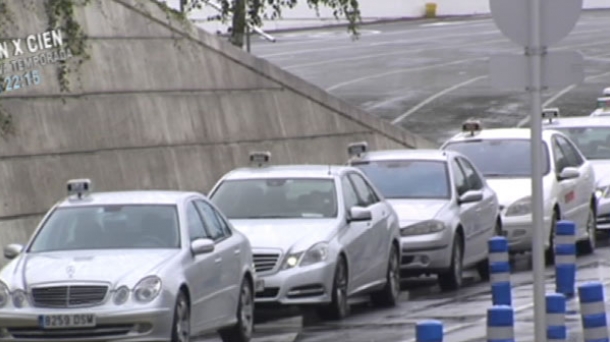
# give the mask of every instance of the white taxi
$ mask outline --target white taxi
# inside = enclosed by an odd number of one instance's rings
[[[478,121],[464,123],[462,132],[446,142],[441,149],[458,151],[469,158],[485,176],[489,185],[497,194],[500,204],[504,233],[508,239],[511,252],[515,253],[531,251],[533,234],[531,206],[531,157],[530,130],[518,128],[494,129],[483,129]],[[595,248],[595,212],[596,208],[595,177],[591,163],[585,159],[576,146],[562,133],[546,129],[542,134],[544,162],[543,170],[544,214],[545,246],[547,250],[547,262],[553,262],[553,240],[555,224],[559,220],[569,220],[576,223],[579,246],[584,254],[592,253]]]
[[[610,116],[610,94],[606,94],[604,91],[604,97],[601,97],[597,99],[597,103],[596,108],[590,115],[591,116]]]

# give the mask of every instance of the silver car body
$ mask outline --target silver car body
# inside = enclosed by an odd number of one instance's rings
[[[557,212],[558,218],[575,222],[577,226],[577,239],[594,243],[595,234],[589,234],[588,222],[596,207],[594,170],[591,163],[584,158],[576,146],[562,133],[551,130],[544,130],[542,134],[543,145],[547,168],[543,178],[544,216],[545,244],[547,250],[551,245],[553,218]],[[492,155],[483,155],[479,152],[468,152],[460,151],[472,160],[487,179],[488,184],[494,189],[499,199],[502,215],[503,228],[508,239],[511,252],[524,252],[531,251],[532,243],[531,184],[530,171],[526,170],[524,174],[507,176],[503,175],[503,168],[518,163],[517,159],[529,164],[529,147],[521,153],[515,149],[502,152],[513,155],[501,155],[496,152]],[[510,143],[530,140],[530,129],[507,128],[505,129],[483,129],[473,134],[469,132],[460,133],[444,143],[441,149],[456,149],[458,145],[466,148],[480,142],[492,145],[503,142]],[[558,141],[562,142],[562,147],[568,149],[571,157],[564,159]],[[489,160],[494,156],[498,158],[495,162]],[[485,169],[493,169],[491,173]]]
[[[409,161],[442,163],[447,171],[436,176],[444,178],[435,181],[427,180],[427,186],[432,187],[436,184],[447,184],[447,193],[440,198],[400,198],[384,194],[399,216],[401,231],[402,260],[401,267],[405,276],[445,272],[451,265],[452,247],[458,233],[463,239],[463,267],[469,267],[486,260],[488,256],[487,241],[494,235],[497,224],[501,224],[499,214],[499,206],[497,197],[476,168],[466,157],[456,152],[433,150],[390,150],[388,151],[372,151],[350,161],[352,166],[361,167],[371,162],[395,162]],[[433,222],[440,222],[444,228],[439,231],[428,232],[428,231],[415,232],[415,230]],[[475,200],[468,203],[460,203],[459,198],[465,195]],[[457,178],[467,180],[459,190],[456,182]],[[364,173],[375,183],[376,178],[363,169]],[[386,179],[390,183],[395,183],[396,179]],[[384,188],[379,184],[375,184],[383,192]]]
[[[264,282],[265,290],[257,294],[256,302],[289,305],[317,305],[331,302],[333,282],[337,261],[340,256],[345,257],[348,267],[348,286],[347,293],[349,297],[367,293],[384,287],[386,283],[387,265],[391,246],[399,247],[399,234],[398,217],[391,207],[358,169],[343,166],[315,165],[288,165],[286,166],[268,166],[238,169],[230,172],[220,179],[209,194],[210,200],[225,212],[235,227],[247,236],[252,245],[256,270]],[[328,180],[334,184],[333,196],[336,200],[336,214],[324,218],[308,217],[241,219],[232,217],[218,201],[223,201],[218,194],[224,185],[235,181],[268,180],[273,179],[301,180],[305,179]],[[360,177],[366,182],[375,199],[365,207],[372,214],[372,219],[364,222],[348,222],[348,207],[343,194],[349,181],[345,182],[351,176]],[[301,260],[319,245],[327,246],[327,256],[325,260],[302,267],[299,261],[293,264],[290,260]],[[239,204],[241,194],[233,194],[232,200]],[[263,196],[257,199],[264,205]]]
[[[610,230],[610,114],[609,116],[587,117],[562,117],[555,119],[550,122],[546,121],[543,124],[544,129],[551,129],[560,131],[567,135],[574,142],[591,164],[594,170],[596,181],[598,203],[597,212],[597,230]],[[578,136],[570,133],[570,129],[585,129],[590,130],[593,132],[578,133]]]
[[[67,198],[50,209],[23,250],[0,272],[0,280],[10,289],[11,297],[22,290],[26,299],[23,307],[16,307],[13,299],[0,309],[0,341],[40,341],[57,340],[59,335],[61,341],[113,341],[132,342],[170,341],[177,296],[180,291],[187,291],[190,302],[190,328],[192,335],[236,325],[240,285],[246,278],[255,283],[252,256],[248,240],[240,233],[227,224],[226,236],[213,240],[199,239],[192,242],[202,248],[197,254],[192,248],[186,207],[196,202],[204,203],[223,218],[204,196],[198,193],[155,191],[93,193],[81,199]],[[177,213],[179,231],[173,235],[179,242],[176,248],[81,249],[33,252],[28,251],[39,235],[44,234],[45,225],[57,212],[89,207],[126,206],[149,206],[172,206]],[[86,316],[95,320],[94,326],[77,328],[41,329],[41,315],[73,316],[73,321]],[[146,304],[135,301],[134,289],[139,282],[149,277],[157,277],[161,280],[159,294]],[[75,223],[63,238],[68,241],[79,233]],[[120,287],[127,287],[125,302],[117,305]],[[60,322],[59,316],[53,316],[52,320]],[[4,251],[10,250],[16,250],[14,245]]]

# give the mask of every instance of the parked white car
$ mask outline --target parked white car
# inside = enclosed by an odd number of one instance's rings
[[[253,167],[234,170],[222,177],[210,192],[210,198],[227,216],[235,226],[249,238],[253,247],[256,271],[263,280],[265,288],[256,298],[256,303],[304,306],[314,306],[322,318],[340,319],[349,314],[348,298],[370,294],[374,303],[381,306],[396,305],[400,290],[400,240],[398,218],[391,206],[358,169],[346,166],[302,165],[269,166],[270,152],[250,154]]]
[[[473,164],[464,156],[456,152],[435,150],[403,150],[369,151],[367,142],[351,144],[348,150],[351,156],[349,164],[362,170],[382,193],[398,214],[401,228],[401,243],[402,249],[401,274],[405,276],[414,276],[436,274],[442,290],[448,291],[460,288],[463,282],[462,273],[465,268],[476,267],[482,279],[489,279],[488,254],[488,240],[495,235],[503,233],[497,196]]]
[[[531,206],[531,157],[530,130],[519,128],[495,129],[483,129],[478,121],[463,124],[463,132],[450,139],[442,146],[443,150],[457,151],[469,157],[487,179],[488,184],[497,192],[501,208],[503,226],[512,252],[524,252],[531,251],[533,234]],[[596,226],[595,213],[597,205],[595,178],[593,167],[571,141],[562,133],[550,129],[542,132],[543,156],[544,227],[546,239],[547,259],[551,263],[554,259],[554,228],[558,220],[569,220],[575,222],[577,229],[577,238],[583,253],[592,253],[596,245]]]
[[[201,194],[189,192],[141,191],[90,193],[92,183],[88,180],[68,181],[69,196],[50,209],[25,246],[13,244],[5,247],[4,256],[12,261],[0,271],[0,341],[130,341],[156,341],[189,342],[192,336],[217,330],[224,342],[248,342],[253,332],[254,291],[257,283],[249,241],[229,224],[223,215]]]

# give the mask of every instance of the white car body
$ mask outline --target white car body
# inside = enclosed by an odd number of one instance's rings
[[[569,136],[592,165],[594,170],[596,181],[598,204],[596,213],[598,230],[610,231],[610,114],[609,116],[587,117],[562,117],[555,119],[550,122],[545,121],[543,124],[543,129],[548,129],[557,130]]]
[[[441,148],[456,150],[465,154],[477,165],[487,179],[488,184],[496,191],[501,207],[503,226],[512,252],[531,252],[533,233],[531,207],[531,169],[516,176],[502,176],[503,167],[508,168],[518,158],[529,165],[529,153],[530,129],[510,128],[507,129],[483,129],[479,131],[460,133],[447,141]],[[591,245],[591,250],[595,248],[595,234],[589,234],[594,229],[596,201],[595,175],[592,164],[584,158],[581,153],[567,137],[560,132],[545,130],[542,134],[543,147],[546,155],[547,170],[543,177],[544,218],[545,246],[552,253],[553,226],[556,219],[573,221],[577,227],[577,239]],[[477,145],[467,145],[480,142],[488,144],[501,143],[516,143],[527,140],[527,151],[520,155],[482,155],[481,153],[465,152],[465,148],[473,148]],[[564,147],[571,149],[572,156],[576,159],[566,163],[561,171],[560,150],[557,141],[562,141]],[[496,171],[492,168],[501,161],[507,163]],[[498,158],[496,162],[490,161],[491,157]]]

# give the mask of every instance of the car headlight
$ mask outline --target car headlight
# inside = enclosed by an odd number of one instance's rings
[[[9,300],[9,292],[8,288],[4,283],[0,282],[0,307],[4,307],[8,302]]]
[[[531,197],[525,197],[515,202],[508,207],[505,214],[507,216],[519,216],[526,215],[531,213]]]
[[[602,186],[604,187],[599,187],[597,188],[595,193],[597,198],[610,198],[610,186]]]
[[[27,298],[26,293],[22,290],[16,290],[12,292],[12,296],[13,305],[17,308],[22,308],[27,302]]]
[[[445,230],[446,226],[443,222],[436,220],[428,220],[404,227],[401,228],[400,233],[402,237],[409,236],[420,235],[436,233]]]
[[[130,294],[130,291],[127,286],[121,286],[115,291],[113,300],[116,305],[121,305],[125,303],[128,299]]]
[[[298,265],[301,258],[303,254],[303,252],[298,252],[300,253],[293,253],[289,254],[285,260],[283,265],[282,270],[290,269],[295,267]]]
[[[161,279],[156,276],[148,276],[139,281],[137,285],[134,288],[135,299],[140,302],[146,303],[151,301],[157,297],[161,291],[162,285]]]
[[[328,244],[326,242],[322,242],[314,245],[304,253],[299,265],[302,266],[306,266],[325,261],[327,259],[329,250]]]

